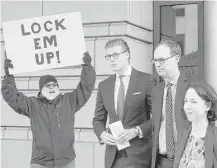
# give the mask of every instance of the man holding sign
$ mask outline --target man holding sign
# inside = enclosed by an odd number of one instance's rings
[[[100,142],[106,144],[105,163],[105,168],[150,168],[151,158],[151,122],[149,122],[151,109],[151,99],[152,77],[151,75],[136,70],[130,66],[130,57],[131,57],[129,48],[126,42],[121,39],[115,39],[108,42],[105,47],[107,55],[105,57],[115,74],[100,83],[97,96],[97,100],[95,112],[95,116],[93,119],[93,124],[94,130]],[[109,116],[110,128],[108,132],[105,127],[107,120],[107,116]]]
[[[5,60],[5,70],[6,76],[2,83],[2,94],[4,99],[8,104],[12,108],[18,113],[27,116],[30,120],[33,137],[32,151],[31,168],[54,168],[58,167],[63,168],[74,168],[75,151],[74,150],[74,117],[76,112],[83,107],[90,97],[95,85],[95,71],[91,65],[91,58],[88,52],[84,53],[82,68],[81,79],[75,90],[71,92],[62,95],[60,92],[58,83],[55,77],[48,75],[42,76],[39,81],[39,87],[40,91],[38,97],[28,97],[17,90],[13,75],[9,75],[8,68],[14,67],[8,59]]]

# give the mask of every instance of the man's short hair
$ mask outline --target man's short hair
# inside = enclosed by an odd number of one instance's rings
[[[110,48],[117,46],[122,46],[125,50],[126,51],[130,52],[130,50],[128,44],[122,39],[114,39],[110,40],[106,43],[105,48],[105,49]]]
[[[167,46],[170,50],[171,56],[175,55],[179,55],[181,57],[182,56],[181,49],[180,45],[176,42],[172,40],[160,40],[162,41],[158,44],[157,44],[155,49],[160,46],[162,45]]]

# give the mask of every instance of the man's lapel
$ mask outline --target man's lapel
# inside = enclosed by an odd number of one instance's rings
[[[174,166],[172,167],[177,168],[179,167],[179,163],[185,148],[189,135],[191,131],[191,128],[193,127],[189,126],[189,128],[185,130],[183,134],[178,141],[177,145],[176,146],[175,157],[174,162]]]
[[[212,168],[213,164],[213,154],[214,138],[214,127],[209,123],[206,134],[205,139],[205,168]]]
[[[105,97],[109,98],[104,102],[106,102],[109,108],[109,111],[107,111],[112,113],[110,114],[114,117],[113,119],[118,121],[119,120],[117,114],[115,110],[114,99],[114,91],[115,85],[116,75],[112,75],[114,76],[111,76],[108,80],[106,87],[106,94],[104,95],[108,95]]]

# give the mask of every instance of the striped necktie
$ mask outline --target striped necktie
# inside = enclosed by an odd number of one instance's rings
[[[171,88],[173,84],[169,83],[167,83],[166,88],[167,86],[166,103],[165,108],[166,124],[166,145],[167,155],[169,158],[173,158],[174,156],[175,147],[174,146],[174,142],[173,125],[173,112],[172,97],[172,93]]]

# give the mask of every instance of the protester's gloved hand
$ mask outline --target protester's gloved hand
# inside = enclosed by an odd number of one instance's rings
[[[9,68],[13,68],[13,63],[12,65],[11,60],[6,58],[4,64],[5,73],[6,77],[10,75],[9,72]]]
[[[85,52],[83,58],[82,59],[84,63],[84,65],[91,65],[92,58],[91,57],[89,54],[89,52]]]

